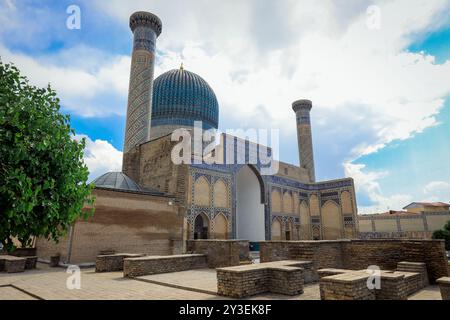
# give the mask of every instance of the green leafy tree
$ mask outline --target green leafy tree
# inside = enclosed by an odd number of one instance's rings
[[[450,232],[450,220],[445,224],[444,229],[445,230],[446,230]]]
[[[447,251],[450,251],[450,221],[448,221],[441,230],[436,230],[433,234],[432,238],[435,239],[441,239],[445,240],[445,246]]]
[[[78,141],[74,140],[74,131],[70,128],[70,116],[60,114],[60,102],[51,86],[40,88],[30,85],[26,77],[21,76],[19,70],[11,64],[4,64],[0,59],[0,240],[6,250],[11,251],[15,249],[13,239],[18,239],[24,247],[30,245],[34,236],[42,237],[57,242],[60,237],[65,235],[70,226],[80,217],[87,219],[93,213],[93,209],[82,210],[86,203],[90,208],[94,200],[91,194],[93,186],[87,183],[89,172],[83,161],[84,140]]]

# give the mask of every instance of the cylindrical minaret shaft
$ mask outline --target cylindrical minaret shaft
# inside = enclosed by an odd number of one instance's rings
[[[132,14],[130,18],[130,28],[133,33],[133,46],[131,68],[129,87],[126,124],[124,148],[124,154],[134,147],[147,141],[150,139],[150,133],[152,101],[153,78],[154,72],[155,52],[156,38],[160,35],[162,28],[161,20],[155,15],[151,13],[139,11]]]
[[[310,117],[310,113],[312,106],[312,102],[309,100],[298,100],[293,103],[292,106],[293,109],[296,114],[297,127],[298,145],[300,166],[307,170],[310,178],[310,182],[315,182],[315,172],[313,151],[312,136]]]

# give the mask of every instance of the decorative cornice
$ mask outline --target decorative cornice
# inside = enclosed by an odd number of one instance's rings
[[[141,11],[139,11],[134,13],[130,16],[130,20],[129,25],[132,32],[139,26],[143,26],[152,28],[156,34],[157,37],[161,34],[162,30],[162,23],[160,19],[155,15],[149,12]]]
[[[296,112],[300,110],[305,109],[309,111],[312,109],[312,101],[310,100],[304,99],[300,99],[302,100],[298,100],[292,103],[292,107],[295,113]]]

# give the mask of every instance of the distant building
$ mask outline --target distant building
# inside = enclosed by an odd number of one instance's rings
[[[431,238],[434,231],[441,229],[450,218],[450,205],[442,202],[413,202],[402,209],[407,211],[399,211],[391,210],[387,212],[375,214],[359,215],[358,219],[359,229],[359,238],[410,238],[427,239]]]
[[[408,212],[418,213],[425,212],[444,212],[449,211],[450,205],[450,204],[445,203],[441,202],[412,202],[412,203],[402,208]]]

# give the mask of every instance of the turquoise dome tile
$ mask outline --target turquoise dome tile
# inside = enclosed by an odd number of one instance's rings
[[[161,75],[154,80],[152,106],[152,119],[151,123],[152,127],[160,125],[178,125],[193,126],[195,121],[203,121],[203,128],[218,128],[218,120],[219,116],[217,99],[212,89],[205,80],[198,75],[189,71],[180,68],[171,70]]]

